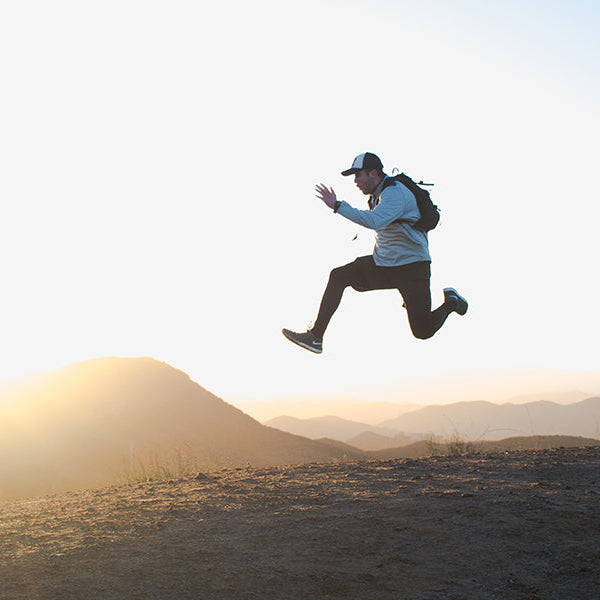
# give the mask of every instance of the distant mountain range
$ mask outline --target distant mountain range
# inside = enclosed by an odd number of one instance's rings
[[[233,404],[262,423],[266,423],[271,420],[283,415],[300,419],[311,419],[315,417],[338,417],[348,420],[375,426],[384,421],[398,417],[407,412],[421,408],[422,405],[411,402],[371,402],[359,401],[353,398],[324,398],[316,400],[310,397],[304,400],[279,402],[265,400],[245,401]]]
[[[311,419],[319,417],[336,417],[349,421],[365,424],[375,428],[380,427],[382,423],[393,420],[407,413],[416,411],[426,406],[434,405],[447,406],[451,402],[441,401],[433,401],[419,404],[412,402],[400,401],[396,402],[362,401],[352,397],[336,397],[334,398],[310,398],[294,401],[263,401],[241,400],[233,404],[260,422],[268,423],[282,416],[304,419]],[[600,395],[576,390],[557,392],[531,393],[508,397],[499,401],[492,401],[493,404],[525,404],[541,401],[548,401],[557,404],[571,404]],[[490,400],[486,398],[478,398],[468,401]],[[463,402],[467,400],[462,399],[451,403]],[[393,397],[392,391],[389,396]]]
[[[302,419],[289,416],[282,416],[266,421],[265,425],[285,431],[313,439],[325,438],[330,438],[342,441],[346,441],[353,437],[366,432],[370,432],[391,438],[397,433],[397,429],[391,428],[373,426],[363,423],[349,420],[334,416],[327,416]]]
[[[535,435],[570,435],[600,438],[600,398],[589,398],[582,401],[564,405],[546,401],[539,401],[520,404],[495,404],[488,402],[464,402],[446,405],[428,406],[384,422],[379,426],[409,433],[429,433],[440,436],[450,436],[456,433],[471,440],[495,440],[510,436]]]
[[[416,439],[434,436],[445,438],[457,435],[469,440],[497,440],[512,436],[535,435],[570,435],[600,439],[600,398],[590,398],[567,405],[544,401],[527,402],[520,404],[506,403],[501,405],[488,402],[466,402],[429,406],[405,413],[394,419],[385,421],[376,426],[333,417],[323,417],[308,419],[300,419],[284,416],[268,421],[268,425],[296,434],[316,439],[324,437],[344,442],[364,450],[378,450],[406,445]]]
[[[244,400],[234,404],[246,413],[263,423],[264,423],[283,415],[303,419],[326,416],[331,416],[375,426],[383,421],[395,418],[407,412],[421,408],[422,405],[410,402],[361,401],[351,397],[337,397],[333,398],[310,398],[294,401],[256,401]]]
[[[333,416],[316,417],[307,419],[300,419],[288,416],[281,416],[265,422],[265,425],[298,435],[314,439],[327,438],[344,442],[365,451],[376,450],[407,445],[421,436],[406,435],[393,428],[374,426]]]

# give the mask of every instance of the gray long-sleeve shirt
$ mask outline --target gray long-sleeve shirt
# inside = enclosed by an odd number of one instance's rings
[[[373,210],[360,210],[355,208],[343,201],[339,204],[338,213],[353,222],[375,231],[375,245],[373,253],[375,264],[379,266],[399,266],[421,261],[431,261],[428,246],[427,234],[410,227],[419,219],[420,215],[414,194],[399,181],[381,191],[386,176],[376,190],[370,202],[374,205]],[[397,223],[398,218],[408,222]]]

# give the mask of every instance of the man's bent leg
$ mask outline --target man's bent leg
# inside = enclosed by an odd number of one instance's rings
[[[424,277],[405,281],[399,290],[403,296],[407,311],[411,330],[414,336],[420,339],[427,339],[433,336],[442,326],[453,309],[445,302],[435,310],[431,312],[431,298],[429,277]]]

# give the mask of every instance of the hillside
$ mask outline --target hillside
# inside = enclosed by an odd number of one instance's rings
[[[206,598],[213,600],[309,600],[326,599],[426,600],[475,599],[554,600],[597,598],[600,567],[600,448],[501,453],[484,456],[349,462],[217,471],[209,476],[173,479],[0,504],[0,598],[14,600],[54,600],[58,598],[138,598],[146,600],[180,600]]]
[[[4,390],[0,396],[0,499],[86,488],[113,483],[129,478],[251,464],[257,466],[334,460],[346,453],[333,447],[264,426],[195,383],[184,373],[168,365],[149,358],[103,358],[84,362],[38,376],[32,381],[22,382]]]
[[[389,459],[422,458],[437,456],[479,455],[483,456],[490,453],[507,452],[518,450],[539,450],[571,448],[596,447],[600,446],[600,440],[573,436],[560,436],[537,436],[511,437],[493,441],[477,441],[473,442],[459,438],[454,440],[439,442],[434,439],[416,441],[409,444],[393,448],[388,447],[378,450],[365,451],[366,456],[372,459]]]

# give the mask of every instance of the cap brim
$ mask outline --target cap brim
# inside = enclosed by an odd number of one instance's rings
[[[356,168],[351,168],[342,172],[341,171],[342,176],[347,176],[356,174],[356,173],[361,170]]]

